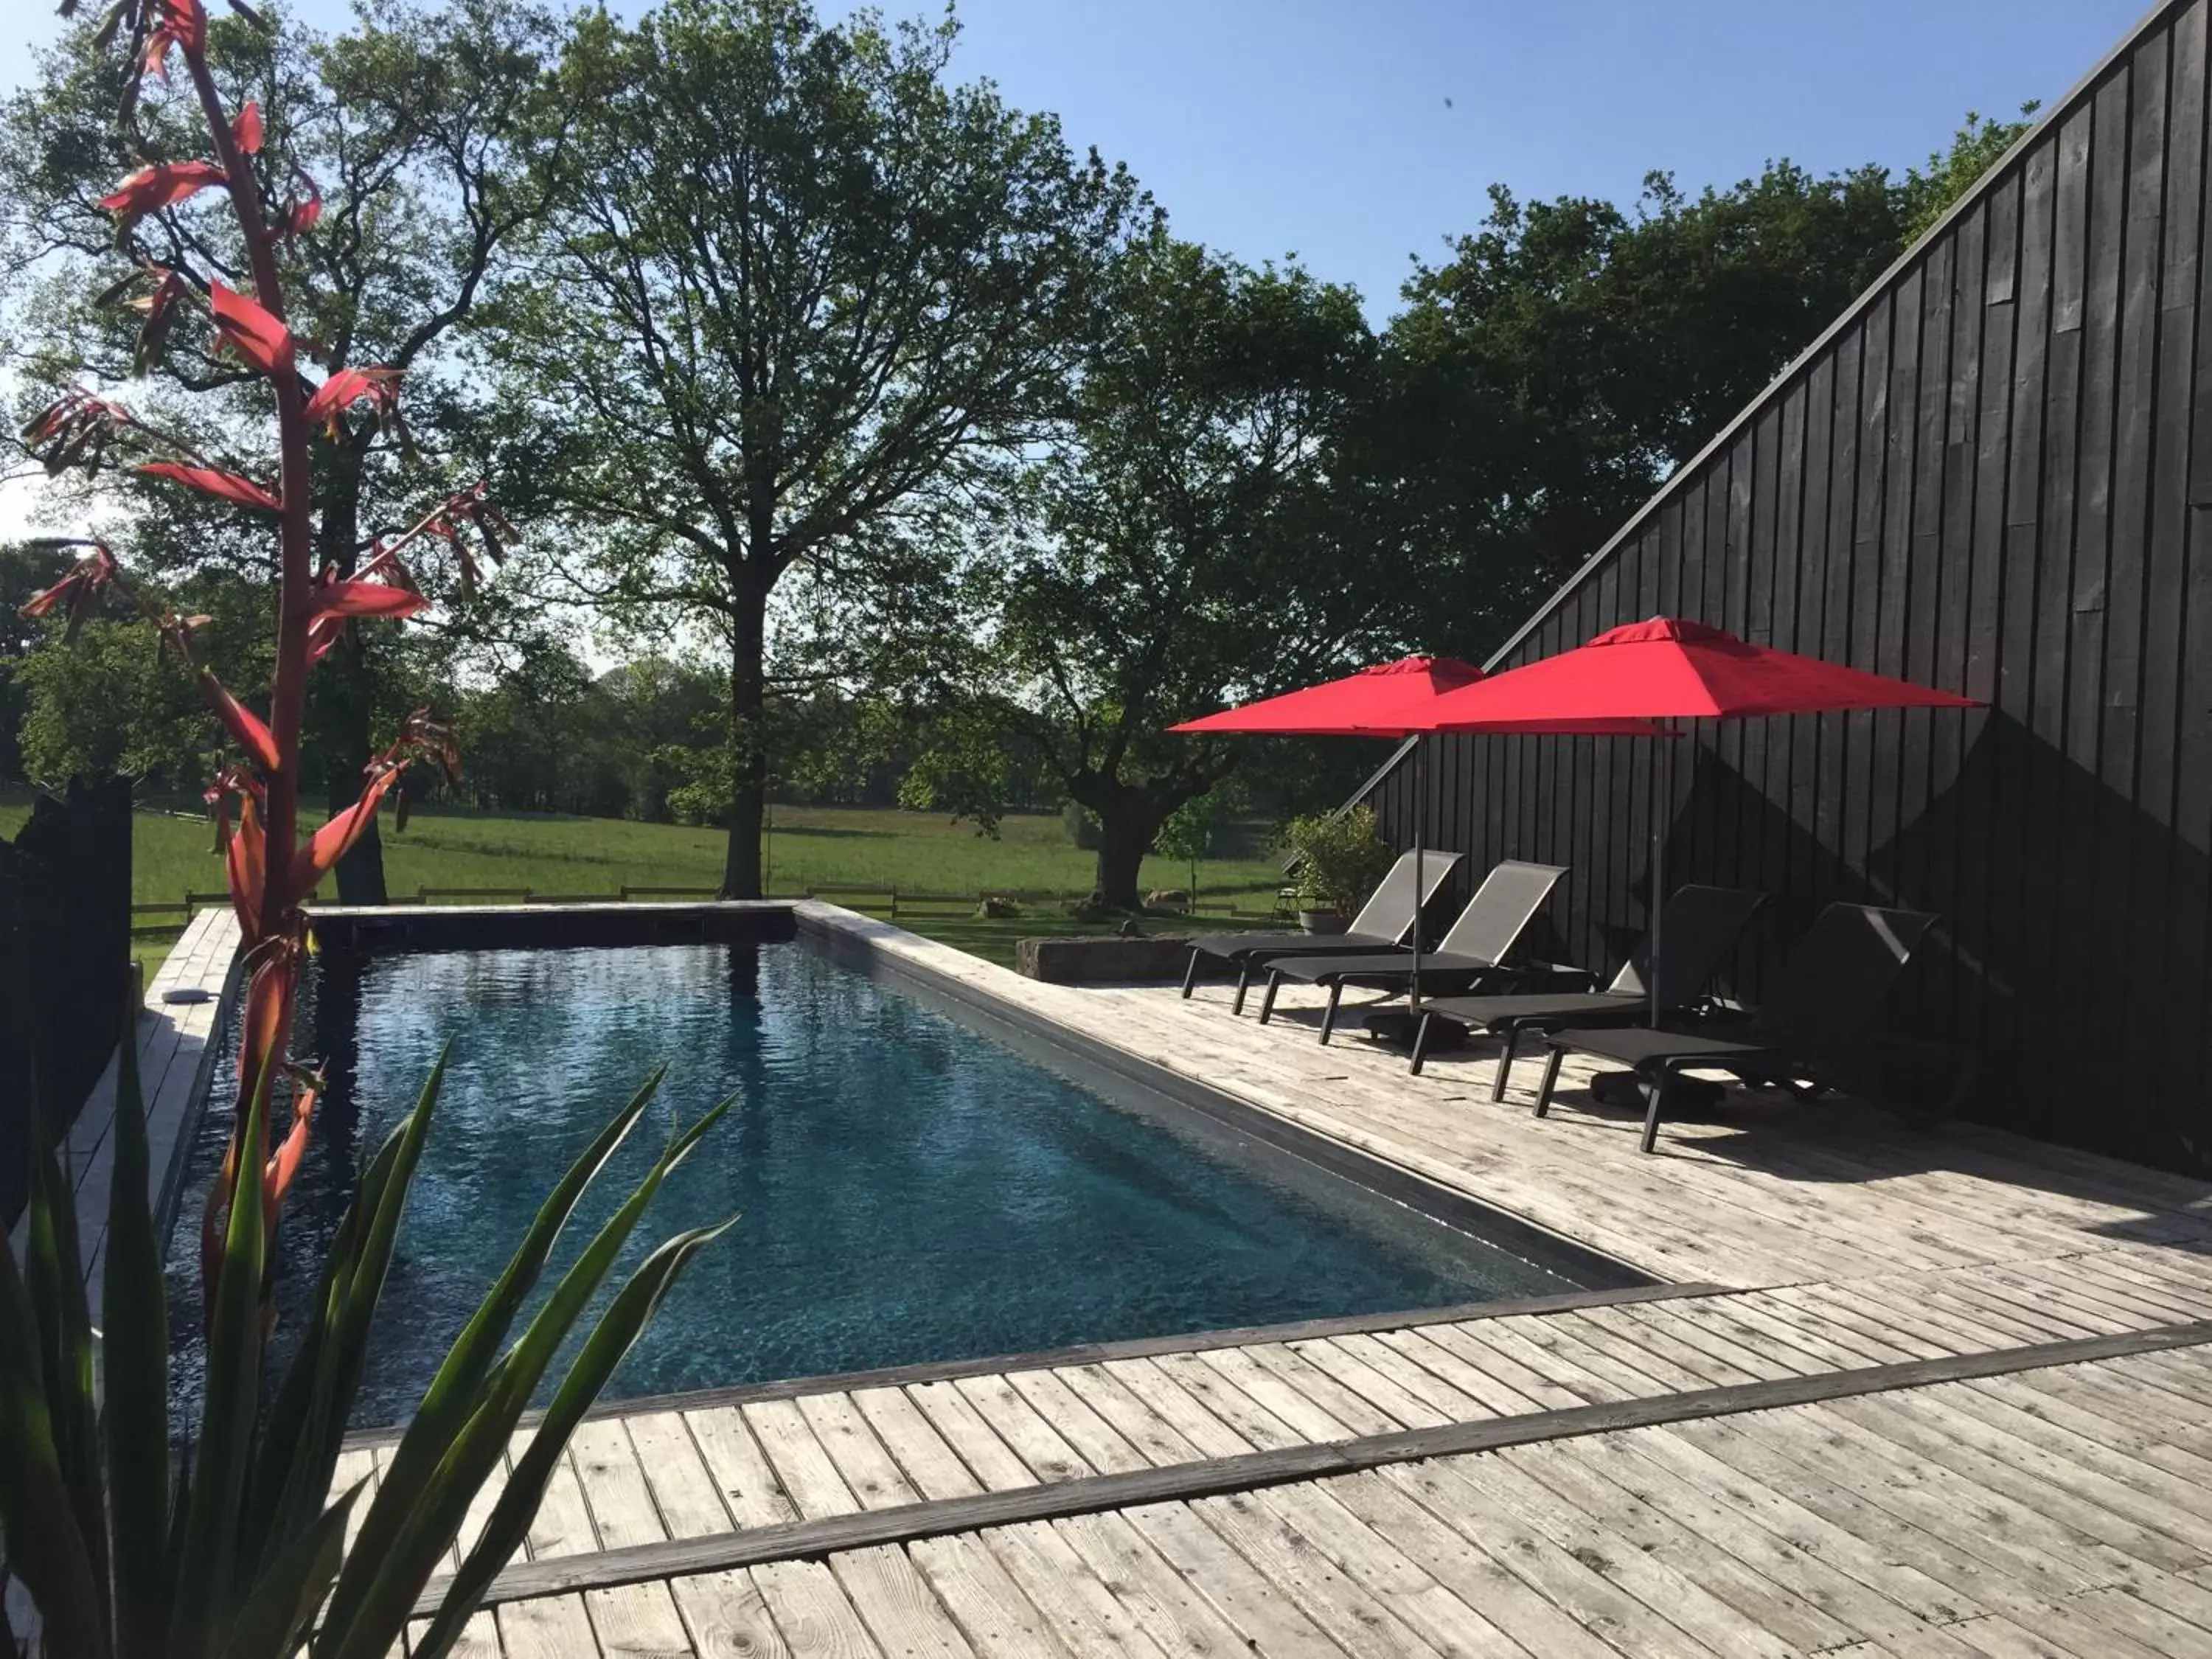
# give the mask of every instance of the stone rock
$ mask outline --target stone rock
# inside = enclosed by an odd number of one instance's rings
[[[1184,936],[1155,935],[1147,937],[1085,936],[1021,939],[1016,942],[1016,969],[1026,976],[1056,984],[1119,983],[1156,981],[1179,982],[1188,958],[1189,939]]]

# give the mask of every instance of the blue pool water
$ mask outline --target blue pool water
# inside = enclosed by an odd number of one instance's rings
[[[660,1096],[564,1236],[557,1270],[619,1202],[670,1130],[732,1092],[732,1112],[669,1181],[630,1246],[629,1264],[674,1230],[738,1211],[740,1224],[693,1264],[608,1390],[614,1398],[1054,1346],[1569,1290],[1559,1277],[1299,1162],[1227,1135],[1116,1107],[904,995],[794,945],[495,951],[323,959],[302,1014],[301,1046],[328,1055],[331,1079],[310,1160],[288,1212],[278,1296],[283,1322],[298,1329],[310,1260],[335,1227],[356,1166],[412,1103],[441,1047],[452,1039],[453,1060],[381,1310],[357,1424],[401,1420],[560,1173],[655,1064],[670,1063]],[[192,1331],[198,1192],[188,1193],[170,1255],[177,1329]],[[197,1152],[202,1191],[219,1156],[228,1113],[211,1109]],[[189,1395],[194,1365],[187,1339],[179,1372]]]

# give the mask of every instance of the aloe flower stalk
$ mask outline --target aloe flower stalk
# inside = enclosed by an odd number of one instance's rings
[[[216,153],[212,160],[149,162],[106,198],[126,246],[134,220],[216,188],[227,191],[245,241],[252,293],[149,262],[102,297],[112,301],[142,286],[141,361],[159,356],[180,305],[206,303],[220,343],[266,382],[278,441],[273,482],[214,464],[109,399],[72,391],[33,417],[23,435],[51,471],[131,453],[140,471],[275,520],[278,543],[276,671],[264,715],[195,660],[194,633],[208,618],[173,615],[131,583],[104,543],[63,538],[84,551],[62,579],[23,607],[31,617],[58,615],[71,635],[111,593],[130,601],[188,667],[234,750],[207,792],[248,964],[234,1130],[202,1224],[206,1366],[201,1420],[182,1465],[172,1467],[163,1260],[149,1199],[149,1154],[137,1074],[136,1009],[123,1024],[102,1281],[103,1330],[93,1330],[72,1186],[33,1124],[24,1255],[0,1246],[0,1539],[42,1622],[43,1652],[74,1659],[285,1659],[306,1646],[318,1659],[446,1655],[527,1530],[567,1438],[686,1265],[735,1218],[680,1232],[651,1252],[597,1316],[563,1371],[554,1366],[665,1178],[730,1107],[726,1100],[672,1137],[636,1187],[525,1320],[556,1243],[593,1179],[647,1113],[660,1079],[651,1078],[556,1183],[502,1275],[454,1341],[380,1476],[375,1496],[331,1492],[379,1300],[441,1084],[445,1061],[372,1159],[322,1263],[318,1291],[281,1379],[270,1376],[267,1267],[283,1202],[307,1146],[323,1073],[288,1054],[294,1002],[308,945],[304,906],[414,760],[455,768],[454,736],[424,709],[369,766],[360,800],[302,839],[297,805],[305,684],[319,659],[356,619],[409,617],[428,604],[401,556],[427,537],[452,546],[465,592],[478,577],[471,541],[495,563],[515,531],[477,488],[449,496],[345,576],[311,568],[308,437],[367,405],[373,418],[397,422],[398,375],[381,368],[340,371],[311,386],[287,322],[275,251],[315,226],[320,196],[301,174],[269,209],[252,163],[264,137],[257,106],[226,118],[210,75],[202,0],[117,0],[100,38],[124,34],[142,76],[181,58]],[[543,1383],[552,1401],[422,1631],[407,1625]]]
[[[218,801],[237,813],[227,836],[229,890],[249,951],[234,1138],[204,1218],[204,1309],[212,1316],[228,1214],[239,1182],[252,1170],[273,1225],[309,1129],[314,1091],[294,1086],[289,1111],[278,1114],[267,1093],[295,1073],[284,1048],[306,948],[305,901],[370,823],[378,803],[410,761],[426,756],[454,770],[453,737],[422,711],[410,718],[392,747],[372,761],[360,801],[303,843],[298,832],[301,734],[307,674],[353,617],[407,618],[428,605],[399,556],[410,543],[429,535],[459,543],[458,525],[482,526],[489,552],[501,547],[490,523],[512,530],[476,489],[450,497],[392,544],[379,545],[361,574],[349,580],[313,570],[308,440],[316,428],[333,431],[361,404],[379,420],[397,421],[399,374],[387,368],[347,368],[311,385],[287,320],[276,250],[302,228],[302,202],[270,219],[252,161],[264,136],[258,105],[226,116],[206,60],[207,19],[200,0],[125,0],[117,21],[144,38],[136,51],[144,71],[167,78],[172,57],[179,58],[204,116],[214,159],[152,162],[133,172],[103,201],[125,234],[137,218],[210,190],[227,191],[243,240],[252,292],[240,292],[211,277],[196,283],[168,267],[145,268],[146,349],[159,351],[176,307],[203,295],[221,345],[265,380],[275,413],[275,483],[228,471],[173,444],[117,403],[73,391],[32,419],[23,436],[52,465],[97,465],[117,446],[161,453],[137,471],[274,519],[278,539],[276,672],[264,719],[192,660],[190,631],[143,601],[103,544],[24,609],[32,616],[64,605],[73,629],[109,587],[136,602],[186,662],[242,759],[217,778]],[[255,1104],[290,1125],[282,1145],[250,1148],[241,1139]]]

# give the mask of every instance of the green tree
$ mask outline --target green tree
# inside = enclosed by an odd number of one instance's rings
[[[801,0],[676,0],[627,29],[603,14],[586,18],[563,64],[560,101],[577,123],[561,166],[562,207],[530,270],[501,292],[495,356],[515,429],[509,470],[532,514],[564,513],[578,529],[574,593],[631,615],[662,639],[687,628],[726,662],[730,779],[726,891],[759,892],[761,825],[771,766],[768,730],[770,598],[794,571],[846,590],[889,587],[910,571],[904,550],[944,522],[1034,428],[1058,376],[1097,262],[1138,207],[1134,186],[1120,171],[1072,159],[1054,120],[1009,111],[988,87],[946,84],[955,25],[884,27],[872,13],[825,26]]]
[[[1909,169],[1901,186],[1902,238],[1907,244],[1919,239],[2029,128],[2040,103],[2033,100],[2021,106],[2019,120],[2003,121],[1985,118],[1971,110],[1948,149],[1932,152],[1924,168]]]
[[[270,28],[219,14],[210,21],[210,58],[227,104],[257,107],[263,137],[256,166],[268,200],[320,206],[277,251],[279,268],[299,305],[291,322],[326,370],[375,366],[409,372],[410,428],[364,420],[335,423],[318,437],[311,457],[317,562],[350,575],[374,537],[400,530],[448,490],[472,481],[466,413],[450,352],[496,258],[543,206],[519,168],[513,145],[559,36],[552,15],[525,0],[457,0],[432,9],[401,0],[363,0],[351,30],[329,37],[275,9]],[[192,154],[198,112],[190,98],[137,97],[121,124],[114,115],[132,70],[85,24],[41,59],[37,78],[0,106],[0,245],[16,278],[7,292],[9,325],[27,356],[24,399],[46,401],[62,383],[117,384],[153,368],[158,387],[144,403],[210,456],[252,454],[263,439],[255,375],[217,351],[204,310],[180,307],[165,354],[149,363],[137,310],[88,299],[116,270],[117,222],[99,200],[147,155]],[[368,758],[406,709],[407,672],[392,626],[356,626],[320,667],[309,723],[326,805],[334,811],[357,799]],[[258,515],[109,471],[77,487],[126,507],[132,527],[118,538],[137,569],[172,580],[214,569],[264,582],[271,576],[270,544]],[[235,225],[182,203],[137,220],[121,251],[141,268],[213,273],[234,287],[250,287]],[[347,902],[380,902],[386,895],[374,822],[337,872]],[[432,558],[419,574],[451,598],[457,572]]]
[[[40,624],[20,616],[20,607],[58,578],[67,565],[63,550],[20,544],[0,544],[0,780],[16,779],[23,775],[20,734],[28,696],[20,675],[21,659],[37,644],[44,631]]]
[[[1173,812],[1221,781],[1240,757],[1236,744],[1168,735],[1165,726],[1237,696],[1286,689],[1364,656],[1395,574],[1359,556],[1362,532],[1332,470],[1336,447],[1367,392],[1375,347],[1354,294],[1291,268],[1254,270],[1161,233],[1117,260],[1109,280],[1105,323],[1085,354],[1066,424],[1028,477],[1018,511],[973,579],[984,609],[981,685],[988,714],[957,726],[964,752],[987,767],[1013,734],[1100,826],[1095,887],[1101,903],[1135,908],[1141,860]],[[969,789],[988,794],[990,773],[969,766]]]
[[[1526,204],[1495,186],[1486,223],[1456,242],[1450,260],[1417,270],[1386,333],[1383,396],[1360,445],[1369,500],[1407,571],[1402,590],[1417,602],[1401,626],[1417,644],[1480,659],[1544,596],[1898,255],[1905,240],[1905,195],[1879,167],[1818,178],[1785,161],[1735,187],[1686,197],[1666,174],[1651,174],[1633,211],[1583,198]]]

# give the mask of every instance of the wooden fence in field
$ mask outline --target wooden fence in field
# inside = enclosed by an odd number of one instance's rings
[[[1062,890],[994,889],[961,892],[912,890],[889,884],[835,884],[769,896],[787,899],[817,899],[885,919],[928,920],[988,913],[988,906],[1006,902],[1018,908],[1066,903],[1079,900],[1083,894]],[[612,891],[592,893],[543,891],[527,886],[421,887],[413,894],[394,896],[388,902],[398,906],[457,903],[564,904],[714,901],[720,890],[708,886],[623,884]],[[179,933],[199,908],[228,902],[226,892],[186,891],[179,901],[143,902],[131,906],[131,938],[156,938]],[[1226,915],[1265,914],[1265,908],[1249,911],[1230,900],[1210,900],[1201,897],[1181,908],[1194,915]]]

